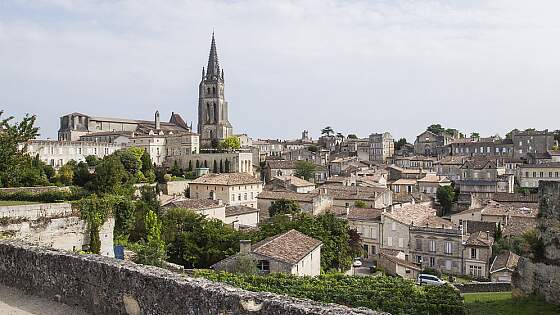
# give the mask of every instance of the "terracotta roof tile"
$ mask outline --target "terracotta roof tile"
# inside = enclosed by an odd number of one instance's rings
[[[197,184],[220,185],[235,185],[258,184],[262,182],[251,175],[247,173],[211,173],[202,176],[192,181],[191,184]]]
[[[297,263],[316,248],[322,244],[322,242],[293,229],[292,230],[266,239],[253,245],[252,250],[253,253],[265,256],[277,260],[293,264]]]

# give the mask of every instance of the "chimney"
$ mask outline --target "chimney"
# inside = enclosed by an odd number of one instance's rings
[[[155,129],[157,130],[161,129],[160,126],[160,116],[159,111],[156,110],[155,115]]]
[[[251,240],[240,240],[240,253],[243,254],[249,254],[251,251]]]

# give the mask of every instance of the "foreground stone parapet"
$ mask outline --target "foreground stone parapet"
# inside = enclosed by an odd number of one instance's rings
[[[514,297],[520,297],[532,295],[537,295],[545,299],[548,303],[560,305],[560,266],[550,265],[539,263],[532,263],[529,259],[521,257],[516,270],[513,275],[512,279],[513,293]]]
[[[538,234],[543,243],[544,249],[544,254],[545,258],[549,264],[560,266],[560,182],[542,181],[539,184],[539,201]]]
[[[97,255],[84,255],[31,245],[17,241],[0,241],[0,283],[17,288],[30,294],[57,300],[68,305],[78,305],[92,314],[127,314],[131,315],[166,314],[204,314],[276,315],[363,314],[377,315],[388,314],[365,309],[353,309],[333,304],[325,304],[268,293],[251,292],[203,279],[185,277],[159,268],[140,265]]]

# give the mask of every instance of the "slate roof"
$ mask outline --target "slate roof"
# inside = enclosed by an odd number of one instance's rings
[[[434,164],[445,165],[455,165],[459,166],[463,165],[465,161],[467,158],[463,156],[448,156],[438,161],[434,162]]]
[[[262,182],[251,175],[247,173],[211,173],[202,176],[192,181],[191,184],[223,185],[235,185],[258,184]]]
[[[477,158],[466,161],[461,167],[463,169],[472,169],[481,170],[487,168],[497,168],[496,161],[494,160],[483,158]]]
[[[493,245],[494,239],[490,234],[490,233],[483,231],[478,231],[478,232],[471,234],[465,243],[465,245],[471,246],[484,247],[488,247]]]
[[[510,251],[506,251],[508,252],[503,252],[495,257],[490,269],[490,273],[494,273],[498,271],[506,269],[510,271],[514,271],[516,269],[520,256]]]
[[[257,212],[259,212],[259,209],[254,208],[242,205],[239,205],[235,206],[227,206],[225,209],[225,215],[226,217],[240,215],[252,213]]]
[[[346,186],[335,184],[325,184],[315,191],[326,190],[328,196],[334,197],[332,199],[355,200],[364,200],[375,201],[380,194],[386,192],[389,188],[381,187],[373,187],[351,186]]]
[[[252,246],[252,252],[256,254],[268,257],[272,259],[292,264],[296,264],[302,259],[319,246],[322,245],[322,242],[293,229],[286,232],[266,239],[257,243]]]
[[[464,228],[466,228],[466,232],[467,234],[471,234],[476,233],[480,231],[487,232],[489,232],[492,237],[496,228],[496,223],[494,222],[478,221],[464,220],[463,223]]]

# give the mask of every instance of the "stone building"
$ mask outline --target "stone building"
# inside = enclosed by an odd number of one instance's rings
[[[405,260],[409,261],[410,227],[419,224],[427,219],[436,215],[436,209],[416,204],[413,204],[394,209],[382,213],[381,221],[382,223],[382,248],[387,249],[400,251],[406,254]]]
[[[78,162],[84,161],[87,156],[92,155],[100,158],[109,155],[122,148],[122,146],[114,143],[100,142],[72,141],[42,140],[31,140],[26,143],[25,150],[26,153],[33,157],[38,155],[39,159],[47,164],[57,168],[62,166],[71,160]]]
[[[439,187],[451,186],[451,181],[444,176],[437,175],[434,173],[429,173],[424,177],[417,180],[418,188],[419,192],[435,196]]]
[[[286,161],[288,160],[267,160],[264,167],[263,172],[264,182],[268,182],[277,176],[294,176],[296,169],[296,161],[292,160]]]
[[[383,187],[372,187],[350,186],[346,186],[335,184],[326,184],[321,186],[317,190],[325,193],[333,198],[333,205],[343,207],[353,206],[358,201],[364,202],[366,207],[369,208],[383,209],[393,204],[392,198],[393,194],[390,189]]]
[[[262,182],[249,174],[245,173],[228,173],[216,174],[212,173],[200,177],[194,180],[189,184],[190,188],[190,197],[194,199],[209,199],[222,200],[226,205],[231,206],[241,205],[256,208],[257,206],[257,197],[262,191]]]
[[[174,200],[161,206],[165,210],[176,208],[188,209],[198,213],[205,216],[210,219],[217,219],[225,223],[226,213],[226,206],[222,200],[212,199],[188,199],[184,199]]]
[[[81,136],[91,136],[82,140],[89,140],[98,141],[97,137],[108,137],[111,132],[110,138],[115,138],[119,135],[131,135],[132,133],[145,135],[152,131],[156,133],[162,132],[166,134],[170,133],[191,132],[191,127],[189,127],[178,113],[172,113],[169,122],[160,122],[159,113],[157,110],[152,121],[102,117],[92,116],[76,112],[60,117],[60,127],[58,133],[58,140],[65,141],[74,141],[79,140]]]
[[[377,209],[349,207],[346,217],[350,227],[356,229],[360,236],[362,241],[362,246],[364,251],[363,258],[369,261],[376,260],[380,248],[381,240],[381,215],[384,210]]]
[[[560,162],[548,162],[550,163],[530,164],[526,164],[520,165],[517,174],[517,179],[520,187],[527,188],[539,188],[539,181],[560,181]]]
[[[453,181],[458,181],[461,177],[461,171],[460,169],[467,159],[466,157],[460,156],[447,156],[433,163],[435,171],[438,175],[446,177]]]
[[[434,156],[438,156],[446,153],[446,146],[453,141],[454,137],[445,133],[437,134],[427,130],[417,136],[414,145],[414,153],[421,155]]]
[[[370,152],[369,159],[370,161],[374,161],[382,163],[385,163],[388,158],[394,155],[394,142],[393,138],[391,134],[386,132],[382,134],[374,133],[369,136],[369,148],[370,146],[369,154]]]
[[[219,141],[233,135],[233,129],[228,119],[228,104],[225,100],[224,93],[224,72],[219,65],[217,52],[214,35],[213,33],[207,68],[202,70],[202,78],[199,87],[198,120],[198,133],[200,136],[201,145],[206,146],[210,146],[213,141]]]
[[[498,157],[513,157],[514,146],[511,139],[501,139],[497,137],[490,137],[486,138],[467,138],[455,139],[449,144],[450,150],[450,154],[454,156],[475,156]]]
[[[237,260],[244,255],[245,255],[254,261],[260,274],[281,273],[285,273],[300,276],[316,276],[320,274],[321,268],[321,252],[322,242],[295,230],[290,231],[271,237],[252,245],[250,241],[240,241],[240,252],[221,261],[213,265],[211,268],[217,270],[223,270],[235,273]]]
[[[513,130],[511,133],[511,138],[514,147],[514,151],[513,158],[526,158],[528,153],[545,153],[552,149],[556,142],[555,142],[553,133],[546,130],[539,131],[537,130],[529,130],[523,131]]]
[[[508,193],[513,193],[514,187],[514,176],[505,173],[505,168],[495,159],[481,158],[469,159],[460,167],[461,177],[457,182],[460,192],[458,199],[458,203],[469,204],[473,196],[480,199],[491,199],[495,193],[499,192]]]
[[[325,211],[333,206],[333,197],[326,194],[326,192],[322,190],[306,193],[299,193],[288,191],[273,191],[265,190],[257,196],[258,202],[258,207],[261,211],[261,216],[264,220],[270,216],[268,211],[273,202],[284,199],[285,200],[292,200],[298,203],[302,211],[312,215],[318,215],[325,212]]]
[[[520,257],[516,254],[510,251],[505,251],[496,256],[493,261],[490,268],[490,280],[493,282],[511,282],[512,275],[516,268]]]
[[[492,247],[494,240],[490,233],[481,231],[469,235],[471,236],[464,242],[463,250],[464,264],[464,273],[475,278],[489,279],[489,269],[490,259],[492,256]]]
[[[315,184],[314,184],[303,179],[298,177],[292,176],[282,175],[284,176],[277,176],[273,178],[270,182],[271,190],[287,190],[299,193],[306,193],[311,192],[315,190]]]
[[[462,245],[462,236],[461,231],[458,226],[449,221],[436,216],[432,216],[425,219],[424,221],[416,223],[410,227],[410,252],[411,258],[423,268],[432,268],[446,274],[453,274],[458,275],[463,274]]]

